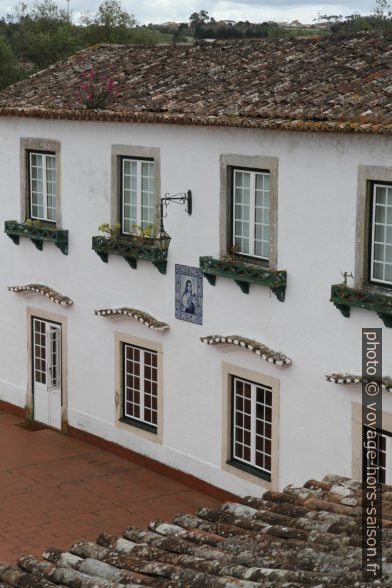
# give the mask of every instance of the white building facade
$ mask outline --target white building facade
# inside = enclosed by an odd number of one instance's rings
[[[389,136],[380,136],[104,122],[56,121],[18,117],[0,119],[1,220],[27,223],[28,229],[68,230],[68,248],[61,242],[30,240],[31,232],[16,239],[9,227],[0,240],[2,263],[0,297],[2,329],[0,363],[0,400],[26,409],[29,417],[66,432],[68,427],[88,432],[238,495],[258,494],[264,489],[276,489],[330,472],[359,478],[361,470],[361,384],[346,385],[327,382],[325,375],[335,373],[361,374],[361,328],[383,327],[384,374],[391,374],[392,331],[375,312],[355,307],[346,318],[331,301],[331,285],[343,282],[341,272],[353,273],[356,287],[365,285],[387,297],[390,288],[388,241],[385,231],[374,244],[385,248],[367,261],[363,259],[376,225],[390,232],[387,215],[392,213],[392,162]],[[109,253],[106,264],[91,247],[101,223],[122,224],[122,232],[155,222],[160,195],[192,191],[193,211],[187,216],[184,206],[168,205],[164,225],[171,238],[165,269],[139,257],[136,270],[119,255]],[[249,264],[267,272],[288,272],[275,292],[256,280],[219,274],[204,281],[193,302],[202,306],[202,324],[191,322],[193,309],[182,307],[186,321],[175,318],[176,264],[198,270],[203,256]],[[112,319],[94,311],[130,308],[155,317],[150,326],[129,314]],[[392,431],[392,397],[388,390],[383,392],[383,431],[388,444]],[[231,339],[210,346],[200,339],[219,335],[243,341],[243,349]],[[45,285],[51,297],[18,287],[33,284]],[[391,477],[389,448],[385,460],[387,480]],[[373,205],[382,219],[379,224],[370,213]]]

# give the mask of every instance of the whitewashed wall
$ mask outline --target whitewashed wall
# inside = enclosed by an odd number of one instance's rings
[[[69,256],[65,256],[50,243],[40,252],[25,238],[16,247],[4,233],[0,234],[1,267],[0,282],[0,398],[20,406],[25,406],[27,377],[25,306],[29,305],[66,314],[68,321],[68,396],[69,424],[118,443],[233,492],[260,494],[260,487],[220,470],[221,436],[221,361],[236,364],[280,379],[279,484],[298,483],[330,473],[351,475],[351,402],[360,399],[360,389],[326,383],[323,375],[335,371],[359,373],[361,366],[361,328],[384,326],[376,314],[354,309],[348,320],[329,302],[331,284],[341,281],[340,271],[354,271],[357,170],[359,164],[392,166],[391,139],[378,137],[165,126],[0,119],[0,220],[20,219],[19,141],[21,136],[61,140],[63,227],[70,231]],[[197,266],[200,255],[219,255],[219,156],[223,153],[279,157],[279,210],[278,267],[288,271],[286,301],[282,303],[266,288],[251,285],[250,295],[244,295],[233,281],[219,277],[214,288],[204,280],[204,325],[198,326],[174,319],[174,263]],[[105,265],[91,248],[91,238],[100,223],[110,220],[110,164],[112,143],[161,148],[162,193],[193,189],[194,213],[189,218],[182,207],[171,206],[164,226],[172,237],[167,275],[162,275],[150,263],[140,261],[133,271],[121,257],[111,256]],[[164,344],[164,444],[160,446],[114,426],[114,330],[160,341]],[[217,333],[242,335],[256,339],[293,358],[293,366],[284,369],[277,368],[242,350],[223,352],[200,343],[200,336]],[[131,320],[118,323],[94,316],[93,309],[126,305],[143,309],[172,326],[167,334],[155,333]],[[33,282],[47,284],[74,300],[74,307],[65,311],[42,298],[27,299],[8,292],[6,286]],[[392,374],[392,329],[384,329],[384,375]],[[392,412],[392,398],[385,393],[384,410]]]

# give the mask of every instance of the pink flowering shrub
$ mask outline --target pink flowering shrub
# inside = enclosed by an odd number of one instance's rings
[[[87,109],[105,109],[109,99],[114,93],[114,83],[112,79],[98,79],[94,70],[82,74],[82,82],[80,85],[80,90],[78,97],[82,104]]]

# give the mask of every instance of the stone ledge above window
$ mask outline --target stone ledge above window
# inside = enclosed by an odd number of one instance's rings
[[[377,313],[386,327],[392,327],[392,296],[380,293],[374,290],[350,288],[344,284],[336,284],[331,286],[331,296],[330,300],[340,311],[346,317],[350,317],[352,307],[360,308]]]
[[[42,251],[44,241],[51,242],[66,256],[68,253],[68,230],[64,230],[42,224],[41,226],[35,224],[21,223],[14,221],[5,221],[5,233],[11,238],[14,243],[18,245],[21,237],[28,238],[32,241],[38,250]]]
[[[106,317],[112,319],[120,319],[125,317],[130,318],[136,320],[141,323],[148,328],[153,330],[162,331],[168,330],[170,327],[168,324],[153,317],[149,314],[143,311],[137,309],[126,307],[121,308],[107,309],[95,310],[95,315]]]
[[[40,284],[27,284],[29,285],[15,286],[7,287],[10,292],[21,294],[36,294],[44,296],[50,300],[54,303],[64,306],[69,306],[73,305],[73,301],[68,297],[59,293],[48,286]]]
[[[287,366],[292,364],[292,360],[283,353],[274,351],[269,348],[265,345],[254,340],[244,337],[236,335],[225,336],[219,335],[211,335],[200,338],[202,342],[211,345],[219,346],[220,345],[234,345],[252,352],[259,356],[269,363],[272,363],[279,366]]]
[[[146,239],[142,241],[137,237],[129,236],[117,238],[98,236],[92,237],[92,248],[106,264],[107,263],[109,254],[121,255],[133,269],[137,269],[137,259],[151,262],[162,274],[166,274],[167,264],[167,251],[162,251],[159,239],[153,238]]]
[[[236,260],[218,259],[208,256],[200,257],[200,269],[211,285],[215,286],[217,276],[229,278],[233,280],[240,287],[241,291],[247,294],[249,294],[250,284],[255,284],[269,287],[281,302],[285,301],[285,296],[287,281],[287,271],[274,270],[260,266],[251,264]]]
[[[363,382],[367,382],[368,380],[359,375],[343,374],[338,374],[334,373],[332,374],[328,374],[325,376],[327,381],[333,383],[338,384],[351,385],[360,384]],[[384,377],[382,380],[382,389],[389,392],[392,392],[392,378],[388,377]]]

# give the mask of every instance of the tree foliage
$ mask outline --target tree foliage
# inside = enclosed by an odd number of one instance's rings
[[[104,0],[96,13],[92,15],[88,12],[82,15],[81,19],[81,32],[84,39],[87,44],[93,44],[99,42],[127,44],[137,42],[149,42],[152,40],[151,31],[145,30],[141,36],[139,31],[135,35],[137,22],[133,15],[122,9],[121,4],[116,0]]]
[[[74,24],[72,16],[58,6],[54,0],[36,0],[35,4],[29,6],[21,1],[10,15],[0,21],[0,32],[8,42],[9,46],[19,62],[27,65],[30,71],[45,68],[53,63],[64,59],[76,51],[93,44],[101,42],[114,43],[157,43],[159,37],[153,30],[143,27],[138,27],[134,16],[123,10],[119,0],[104,0],[95,14],[85,13],[78,24]]]
[[[369,16],[364,16],[358,13],[355,13],[344,18],[342,16],[328,15],[320,16],[318,20],[323,20],[331,24],[331,33],[350,33],[363,32],[392,31],[392,8],[389,0],[376,0],[376,4],[372,14]]]
[[[2,35],[0,33],[0,90],[20,79],[21,75],[20,69],[19,69],[16,57],[8,43],[7,39]]]

